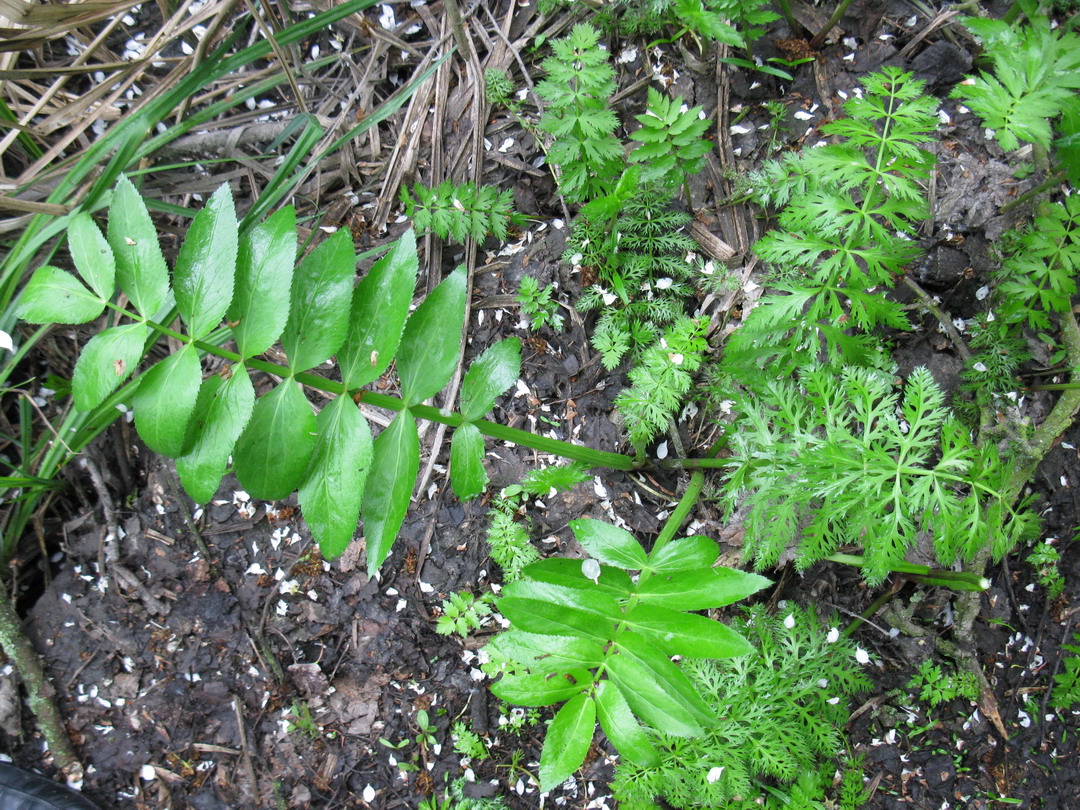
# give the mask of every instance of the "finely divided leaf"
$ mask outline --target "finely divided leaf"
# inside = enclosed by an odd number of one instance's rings
[[[655,575],[639,585],[638,591],[641,601],[680,611],[709,609],[727,605],[745,598],[770,584],[770,580],[759,575],[723,567],[716,567],[675,573],[668,575]]]
[[[232,299],[238,247],[238,226],[230,188],[226,183],[213,194],[205,207],[195,216],[182,245],[175,263],[173,281],[177,307],[190,335],[197,340],[204,337],[221,323]]]
[[[539,772],[541,791],[550,791],[571,776],[583,763],[592,741],[596,718],[596,706],[591,695],[579,694],[572,698],[559,710],[548,729],[541,756]]]
[[[521,361],[520,340],[514,336],[498,342],[490,347],[479,357],[473,361],[463,379],[459,403],[460,414],[468,421],[474,421],[482,418],[494,405],[496,398],[513,386],[520,373]]]
[[[419,468],[419,441],[417,427],[411,412],[406,409],[398,414],[388,427],[375,439],[373,460],[363,504],[363,517],[366,540],[368,573],[374,575],[388,555],[406,514]]]
[[[281,334],[288,319],[293,270],[297,249],[297,239],[294,208],[289,206],[278,211],[263,223],[256,225],[243,235],[239,243],[234,296],[227,315],[240,355],[247,358],[263,353],[272,346]]]
[[[137,311],[145,317],[152,317],[161,307],[169,290],[168,270],[159,245],[157,233],[141,197],[128,179],[122,175],[114,190],[110,207],[107,237],[116,261],[116,279],[120,287]]]
[[[75,407],[82,412],[98,406],[130,375],[140,362],[149,331],[145,324],[136,323],[109,328],[94,336],[84,348],[76,364],[72,379],[72,390]]]
[[[147,446],[153,451],[169,457],[176,457],[183,453],[188,423],[194,409],[202,380],[200,362],[194,346],[188,344],[156,364],[141,376],[133,401],[136,429]]]
[[[228,380],[223,381],[219,374],[205,380],[199,395],[189,432],[187,451],[176,460],[176,468],[184,488],[196,503],[206,503],[211,499],[219,487],[234,446],[250,417],[254,404],[254,390],[246,369],[241,365],[232,368],[232,374]]]
[[[455,430],[451,445],[451,460],[450,473],[452,486],[459,500],[465,501],[478,496],[483,492],[488,482],[488,476],[483,465],[484,451],[484,438],[475,425],[465,422]]]
[[[31,323],[50,323],[81,324],[97,318],[105,308],[105,301],[93,294],[72,274],[52,266],[43,266],[36,271],[23,290],[19,300],[16,312],[20,318]]]
[[[256,401],[251,418],[236,446],[234,456],[236,474],[241,484],[252,497],[263,500],[279,500],[287,497],[303,483],[316,442],[316,417],[300,386],[293,379],[285,379],[276,387]],[[305,516],[311,525],[311,519],[305,508]]]
[[[80,211],[72,220],[68,228],[68,244],[74,264],[82,277],[100,298],[106,300],[110,299],[115,289],[116,264],[111,247],[89,214]]]
[[[305,518],[325,558],[334,559],[344,552],[355,532],[366,481],[372,460],[373,450],[370,429],[366,420],[350,397],[341,395],[320,412],[317,422],[318,435],[306,482],[299,489],[299,499]],[[372,554],[371,539],[369,535],[368,555]]]
[[[344,340],[348,324],[356,259],[351,236],[347,229],[341,229],[331,236],[304,258],[296,269],[293,280],[290,317],[280,341],[288,357],[290,369],[295,373],[307,370],[323,362],[336,352]]]
[[[458,360],[464,316],[467,279],[465,268],[460,267],[440,284],[413,313],[405,326],[397,356],[397,368],[401,382],[402,398],[407,405],[417,404],[430,397],[443,388],[452,375]]]
[[[648,566],[648,557],[636,539],[625,530],[604,522],[592,519],[570,520],[570,525],[577,539],[590,555],[600,561],[626,570],[639,570]]]
[[[613,680],[600,680],[594,693],[599,721],[605,734],[621,755],[635,763],[644,767],[655,767],[659,762],[659,757],[647,735],[634,716],[628,703]]]
[[[397,351],[415,287],[418,267],[418,259],[414,232],[410,228],[393,245],[388,253],[375,263],[353,292],[348,331],[337,357],[344,385],[351,390],[375,380],[386,370]]]

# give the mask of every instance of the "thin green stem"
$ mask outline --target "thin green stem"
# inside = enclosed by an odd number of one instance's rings
[[[852,0],[842,0],[833,14],[818,33],[815,35],[809,44],[810,50],[816,50],[820,48],[823,43],[826,36],[839,21],[850,4]]]
[[[923,578],[930,584],[966,591],[971,590],[985,591],[990,585],[989,581],[980,575],[972,572],[959,572],[932,568],[928,566],[900,561],[890,564],[890,571]],[[860,568],[864,566],[864,558],[860,556],[837,553],[824,558],[832,562],[849,565]]]

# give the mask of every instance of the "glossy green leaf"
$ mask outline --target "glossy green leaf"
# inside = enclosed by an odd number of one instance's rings
[[[156,230],[139,193],[126,177],[121,176],[113,192],[109,213],[107,236],[116,264],[116,279],[121,289],[138,312],[145,317],[151,317],[160,309],[169,290],[168,270],[159,244]]]
[[[238,248],[238,226],[230,187],[225,183],[214,193],[205,206],[194,218],[181,246],[174,268],[173,285],[177,308],[192,337],[199,340],[220,324],[232,300]]]
[[[748,597],[770,584],[770,580],[759,575],[724,567],[715,567],[674,573],[669,575],[653,575],[639,585],[638,591],[642,601],[677,610],[701,610],[724,606]]]
[[[234,450],[235,472],[242,486],[254,498],[264,500],[279,500],[288,497],[304,480],[316,443],[316,417],[300,386],[293,379],[286,379],[256,401],[249,421]],[[311,519],[305,507],[305,516],[311,526]],[[352,524],[355,528],[355,515]]]
[[[483,418],[492,408],[496,399],[514,385],[520,375],[521,361],[520,339],[513,337],[502,340],[488,348],[483,354],[472,362],[462,382],[459,404],[459,411],[466,420],[471,421]]]
[[[289,360],[289,367],[294,373],[307,370],[325,361],[337,351],[345,337],[349,319],[356,259],[350,232],[343,228],[324,241],[303,259],[296,269],[293,279],[290,316],[280,340]]]
[[[366,481],[372,463],[373,445],[368,423],[350,397],[340,396],[321,411],[317,421],[317,439],[306,482],[299,489],[299,500],[307,523],[325,558],[334,559],[344,552],[355,533]],[[368,554],[372,553],[369,536]]]
[[[105,301],[95,295],[73,275],[63,270],[50,266],[44,266],[37,269],[23,290],[16,311],[18,317],[28,322],[41,324],[48,323],[81,324],[97,318],[105,308]]]
[[[725,624],[697,614],[678,611],[647,604],[640,604],[624,616],[627,626],[640,634],[664,651],[668,656],[679,655],[689,657],[725,658],[746,655],[753,651],[752,645],[737,632]]]
[[[387,369],[397,351],[411,303],[418,270],[418,259],[414,232],[409,228],[392,246],[389,252],[374,264],[353,292],[348,331],[343,345],[336,355],[343,382],[349,391],[376,379]]]
[[[619,653],[617,657],[633,659],[651,674],[651,679],[683,704],[699,722],[710,722],[714,716],[712,711],[686,676],[670,659],[665,653],[641,635],[633,633],[620,634],[617,644]]]
[[[579,694],[565,703],[557,713],[549,726],[542,750],[539,770],[540,788],[542,792],[550,791],[570,777],[584,762],[592,741],[596,719],[596,707],[591,695]]]
[[[194,346],[188,344],[156,364],[141,376],[133,401],[136,430],[147,446],[153,451],[169,457],[175,457],[183,453],[188,423],[195,407],[202,379],[200,362]]]
[[[241,365],[232,368],[232,373],[227,381],[219,375],[214,375],[203,382],[189,429],[187,449],[176,461],[177,471],[184,488],[196,503],[207,503],[213,496],[219,487],[234,446],[250,417],[254,404],[254,390],[246,369]]]
[[[503,596],[544,601],[560,606],[570,607],[606,618],[613,625],[622,620],[623,612],[614,598],[594,587],[581,589],[522,578],[505,586],[502,592]]]
[[[528,674],[507,673],[490,686],[490,691],[498,698],[514,705],[534,707],[545,706],[564,701],[580,693],[588,684],[588,677],[576,681],[561,675],[549,675],[540,673]]]
[[[699,713],[691,710],[676,690],[663,680],[659,679],[654,671],[630,655],[618,654],[610,657],[607,662],[607,673],[618,687],[634,714],[649,726],[665,733],[681,737],[699,736],[704,733]]]
[[[293,271],[297,249],[295,210],[289,206],[278,211],[264,222],[256,225],[243,235],[239,243],[233,300],[226,317],[232,329],[240,355],[245,358],[261,354],[271,347],[280,336],[288,319]]]
[[[648,557],[634,536],[625,530],[605,522],[591,519],[570,520],[570,525],[577,539],[589,554],[599,561],[628,570],[640,570],[648,565]]]
[[[594,693],[599,721],[605,734],[622,756],[635,763],[644,767],[655,767],[659,762],[659,756],[649,739],[645,731],[634,716],[627,701],[614,681],[605,679],[600,681]]]
[[[585,611],[575,608],[534,599],[510,597],[504,597],[497,601],[498,611],[518,628],[527,632],[549,635],[560,635],[583,636],[603,641],[610,639],[613,633],[613,625],[611,621],[595,613]]]
[[[582,571],[582,561],[563,558],[550,558],[525,567],[522,572],[526,578],[573,588],[589,590],[598,590],[618,598],[629,597],[635,588],[628,574],[622,570],[611,566],[601,565],[601,573],[596,581],[585,577]]]
[[[98,406],[125,380],[130,376],[141,360],[150,328],[140,322],[106,329],[91,338],[84,348],[76,364],[72,379],[72,390],[75,407],[82,412]]]
[[[510,629],[498,635],[486,647],[490,655],[499,655],[517,662],[535,671],[561,674],[574,669],[591,669],[599,666],[604,657],[604,644],[598,640],[576,636],[556,636],[530,633],[516,629]]]
[[[462,338],[467,280],[465,268],[460,267],[440,284],[419,306],[410,317],[405,327],[397,354],[397,369],[401,382],[402,398],[408,406],[420,403],[442,389],[453,374],[457,364]]]
[[[368,573],[373,575],[385,560],[400,529],[409,505],[419,468],[419,440],[415,419],[407,409],[398,414],[388,427],[375,439],[373,460],[362,509],[367,552]]]
[[[73,217],[68,227],[68,243],[73,262],[80,275],[101,299],[107,300],[111,298],[115,289],[116,264],[111,247],[90,215],[83,211]]]
[[[483,492],[488,482],[488,476],[483,464],[485,452],[483,436],[474,424],[466,422],[455,429],[451,444],[451,457],[450,476],[454,492],[462,502],[478,496]]]
[[[719,554],[716,542],[706,537],[694,536],[674,540],[649,556],[648,571],[667,574],[682,571],[710,567],[716,560]]]

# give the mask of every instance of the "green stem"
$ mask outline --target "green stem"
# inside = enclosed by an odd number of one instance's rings
[[[923,565],[901,561],[890,564],[891,571],[919,578],[927,584],[965,591],[984,591],[989,588],[990,582],[980,575],[969,572],[959,572],[933,568]],[[839,553],[825,557],[828,561],[860,567],[864,567],[864,557]]]
[[[816,50],[820,48],[823,43],[826,36],[839,21],[850,4],[852,0],[842,0],[833,14],[829,19],[824,26],[814,37],[809,44],[810,50]]]
[[[704,484],[704,472],[698,469],[691,476],[690,482],[677,505],[654,542],[650,556],[656,553],[672,540],[698,499]],[[715,455],[722,449],[726,442],[720,440],[709,449],[703,462],[714,460]],[[640,578],[646,578],[649,572],[642,572]]]
[[[1065,170],[1057,166],[1050,176],[1038,185],[1001,207],[998,211],[1003,214],[1025,203],[1034,198],[1039,196],[1063,181],[1065,177]]]

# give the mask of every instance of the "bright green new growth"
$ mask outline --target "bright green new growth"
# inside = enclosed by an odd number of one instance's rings
[[[730,511],[743,503],[749,507],[743,553],[760,569],[775,565],[784,551],[797,542],[794,562],[803,570],[847,544],[864,548],[864,577],[876,586],[904,557],[921,532],[929,532],[939,562],[946,568],[988,546],[998,559],[1032,531],[1037,518],[1024,511],[1014,512],[997,492],[1008,474],[996,447],[975,448],[966,429],[951,415],[927,368],[913,371],[902,394],[895,388],[893,375],[868,369],[808,367],[801,372],[798,384],[785,381],[770,383],[760,393],[737,396],[738,426],[728,432],[732,473],[723,486]]]
[[[966,670],[954,670],[947,672],[927,658],[920,666],[918,671],[907,684],[907,688],[917,690],[920,699],[934,707],[960,697],[973,702],[979,697],[979,684],[974,674]]]
[[[455,185],[448,180],[433,189],[420,183],[415,184],[411,194],[405,185],[401,189],[401,198],[408,216],[413,219],[415,228],[422,233],[432,232],[441,238],[463,245],[468,237],[480,241],[492,234],[501,241],[505,241],[509,226],[523,224],[525,219],[513,211],[513,192],[508,189],[500,192],[497,187],[467,183]]]
[[[488,748],[482,738],[463,721],[455,721],[452,727],[451,735],[453,739],[455,751],[463,757],[478,761],[485,761],[488,757]]]
[[[468,591],[459,591],[450,594],[448,598],[443,600],[440,607],[442,614],[437,620],[436,632],[442,635],[456,634],[463,637],[481,628],[484,618],[491,615],[492,594],[487,593],[478,598]]]
[[[608,108],[607,101],[614,91],[614,71],[608,63],[608,53],[599,46],[599,32],[587,24],[578,24],[567,37],[552,43],[553,55],[544,60],[542,67],[548,77],[537,85],[537,93],[549,104],[540,121],[540,128],[554,137],[554,142],[548,152],[548,162],[560,169],[559,190],[570,202],[581,202],[601,196],[612,186],[619,173],[623,157],[622,147],[613,134],[618,123],[613,111]]]
[[[1051,693],[1050,705],[1057,711],[1070,711],[1075,704],[1080,703],[1080,645],[1066,645],[1062,647],[1061,671],[1054,676],[1054,683]],[[1080,643],[1080,633],[1074,639]]]
[[[535,331],[548,326],[555,331],[560,331],[563,327],[564,321],[562,316],[558,312],[558,303],[552,300],[553,286],[549,285],[541,288],[537,279],[531,276],[523,276],[521,281],[517,300],[521,307],[522,313],[529,318],[531,328]]]
[[[656,764],[659,757],[646,731],[647,726],[675,736],[700,736],[716,716],[683,672],[671,662],[671,655],[723,658],[749,653],[752,647],[733,629],[693,612],[728,605],[761,590],[769,581],[757,575],[713,565],[719,552],[714,541],[700,536],[656,543],[648,555],[634,537],[623,529],[594,520],[574,520],[570,525],[590,559],[547,559],[525,568],[522,578],[506,586],[496,608],[512,625],[486,648],[492,661],[503,662],[503,675],[491,688],[496,697],[519,705],[542,706],[565,702],[548,728],[538,773],[543,791],[550,790],[580,767],[589,749],[597,720],[610,740],[624,757],[647,766]],[[640,571],[635,582],[628,571]]]
[[[515,113],[520,107],[520,102],[510,96],[516,88],[507,71],[495,68],[488,68],[484,72],[485,99],[489,105],[503,107]]]
[[[327,559],[340,555],[354,535],[362,500],[369,570],[376,571],[389,552],[409,504],[420,458],[414,408],[441,390],[457,366],[465,304],[465,269],[454,272],[409,316],[418,263],[413,232],[408,230],[355,286],[356,257],[348,231],[337,231],[294,266],[297,243],[294,212],[288,207],[241,235],[227,185],[218,190],[193,220],[170,277],[147,208],[130,182],[122,177],[114,193],[106,238],[86,213],[73,217],[70,254],[82,280],[56,267],[40,267],[23,291],[18,314],[30,322],[84,323],[95,319],[109,306],[129,321],[104,330],[88,342],[76,365],[71,387],[77,408],[94,409],[137,369],[158,334],[172,336],[182,347],[140,375],[134,397],[136,430],[151,449],[174,458],[182,485],[197,502],[207,502],[218,489],[231,455],[241,484],[254,497],[274,501],[297,490],[306,521]],[[452,447],[452,483],[461,498],[480,493],[485,483],[483,440],[475,424],[519,375],[520,351],[516,338],[492,346],[471,366],[462,383],[459,426]],[[396,357],[402,395],[395,420],[375,440],[351,395],[380,376]],[[238,349],[232,353],[200,341],[227,319]],[[316,415],[298,383],[339,394]],[[203,379],[198,351],[210,351],[231,361],[220,372]],[[256,399],[251,371],[268,371],[284,379],[278,386]],[[335,383],[305,373],[335,355],[343,382]],[[288,366],[276,366],[254,358],[280,340]],[[177,317],[165,308],[171,299],[187,332],[176,332],[166,326]],[[117,285],[135,311],[123,310],[111,302]]]
[[[769,617],[764,606],[754,606],[733,623],[733,628],[750,641],[754,650],[746,655],[717,661],[689,658],[679,667],[709,708],[713,720],[704,727],[705,734],[683,737],[660,732],[648,734],[660,755],[653,765],[643,765],[623,757],[617,766],[612,791],[621,808],[652,808],[658,796],[675,808],[759,807],[753,800],[772,791],[765,786],[775,779],[781,795],[810,794],[799,807],[820,807],[843,745],[843,728],[848,719],[847,697],[872,687],[856,661],[854,644],[834,629],[827,634],[813,611],[794,607]],[[826,771],[829,778],[798,784],[800,776]],[[788,806],[783,800],[764,805],[778,808]]]
[[[642,183],[660,182],[675,186],[683,184],[687,176],[695,174],[701,170],[704,156],[710,151],[712,145],[701,137],[709,129],[710,121],[701,116],[702,108],[696,107],[683,111],[684,106],[682,96],[670,100],[650,86],[648,90],[648,103],[646,113],[635,117],[642,125],[630,138],[642,143],[630,154],[630,161],[643,164],[640,179]]]
[[[1045,588],[1049,597],[1054,600],[1064,592],[1065,581],[1060,569],[1061,556],[1059,551],[1047,541],[1036,545],[1026,558],[1026,562],[1034,568],[1037,582]]]

